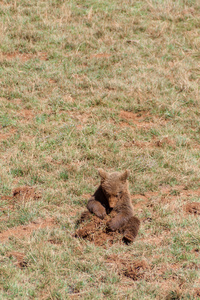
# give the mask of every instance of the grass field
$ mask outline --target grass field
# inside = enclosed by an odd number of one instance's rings
[[[0,2],[0,222],[0,299],[200,299],[200,83],[200,4],[198,0],[126,0],[122,1],[114,0],[65,1],[61,0],[6,0]],[[142,222],[136,242],[128,246],[118,241],[110,245],[106,240],[103,246],[73,236],[76,228],[76,221],[84,210],[88,199],[99,184],[98,167],[110,172],[130,169],[129,183],[135,214]],[[130,266],[135,270],[134,277],[127,271]]]

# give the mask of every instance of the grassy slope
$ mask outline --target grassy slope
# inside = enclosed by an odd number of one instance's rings
[[[183,197],[176,187],[181,186],[192,191],[199,187],[200,171],[199,155],[200,141],[199,63],[200,53],[200,6],[196,0],[164,1],[153,0],[145,1],[64,1],[60,0],[38,1],[8,1],[0,1],[0,125],[0,165],[1,169],[0,184],[0,195],[10,195],[13,188],[22,185],[32,185],[42,192],[42,198],[37,201],[17,203],[13,209],[6,200],[1,200],[0,229],[4,230],[22,224],[27,224],[41,217],[55,217],[59,228],[39,231],[24,240],[12,239],[0,246],[0,298],[7,299],[65,299],[76,294],[85,299],[119,298],[142,299],[162,299],[168,295],[169,299],[193,299],[199,284],[199,253],[200,233],[199,218],[184,214],[184,203],[199,200],[198,193],[191,197]],[[141,194],[151,191],[159,191],[163,187],[170,187],[173,200],[164,202],[160,192],[155,196],[149,196],[148,203],[135,213],[143,220],[138,240],[129,247],[117,244],[111,247],[102,248],[73,238],[75,220],[85,206],[87,198],[84,194],[92,193],[98,183],[96,167],[102,167],[110,171],[131,169],[130,186],[131,194]],[[127,255],[132,258],[147,260],[150,266],[143,280],[133,281],[124,278],[105,261],[109,254]],[[21,271],[6,254],[10,251],[24,252],[29,266]],[[137,114],[138,121],[123,117],[122,110]],[[58,239],[60,244],[52,244],[47,242],[50,237]]]

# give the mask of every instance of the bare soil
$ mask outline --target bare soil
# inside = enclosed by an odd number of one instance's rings
[[[14,189],[13,190],[13,197],[15,200],[26,201],[31,199],[34,200],[39,200],[37,199],[41,198],[41,193],[35,190],[35,188],[27,186],[21,186],[23,187],[18,187]]]
[[[80,223],[80,228],[76,230],[74,237],[82,238],[94,243],[95,245],[100,246],[104,246],[108,245],[110,246],[115,243],[117,242],[121,242],[122,238],[122,235],[118,232],[111,232],[107,231],[106,224],[110,218],[110,216],[106,216],[106,218],[102,220],[97,217],[93,215],[88,211],[84,211],[81,216],[79,220],[77,222],[78,226]]]
[[[156,116],[151,115],[147,112],[143,112],[135,113],[127,111],[123,111],[123,109],[120,113],[120,117],[121,119],[126,121],[126,120],[130,121],[135,125],[138,127],[149,128],[150,128],[156,124],[157,125],[165,125],[166,123],[166,121]]]
[[[137,199],[142,199],[144,202],[145,203],[150,199],[154,198],[155,197],[162,197],[162,201],[165,199],[174,200],[181,196],[181,197],[186,198],[191,197],[195,197],[193,196],[199,197],[200,195],[200,188],[196,189],[197,190],[188,189],[184,186],[178,186],[178,185],[173,187],[167,186],[161,186],[159,190],[155,192],[152,192],[150,191],[143,194],[139,194],[131,195],[131,198],[133,201]]]
[[[20,109],[19,116],[22,118],[21,122],[28,120],[32,120],[34,118],[34,114],[32,110],[28,109],[22,109],[21,111]]]
[[[17,58],[21,60],[23,62],[25,62],[31,59],[35,58],[39,58],[40,60],[44,60],[44,61],[48,60],[48,56],[46,52],[38,52],[37,54],[29,53],[22,53],[18,52],[8,53],[2,53],[1,51],[0,56],[0,61],[4,59],[9,60],[13,60]]]
[[[190,202],[192,203],[188,203],[185,207],[186,212],[189,213],[193,214],[200,215],[200,202]]]
[[[38,200],[41,198],[41,194],[38,190],[37,192],[34,187],[24,186],[20,187],[18,187],[13,189],[12,194],[12,196],[6,195],[2,195],[0,196],[0,200],[3,200],[8,201],[9,204],[6,204],[6,208],[13,209],[14,209],[15,204],[21,202],[26,202],[30,200]],[[5,207],[1,207],[0,210],[5,210]]]
[[[136,141],[134,142],[134,146],[137,146],[139,148],[150,148],[159,147],[163,147],[167,145],[174,149],[176,148],[176,144],[175,141],[168,139],[170,138],[165,137],[161,139],[158,139],[154,138],[150,141]]]
[[[0,141],[5,140],[6,140],[12,136],[16,131],[15,129],[11,129],[8,133],[0,133]]]
[[[7,230],[0,233],[0,242],[6,242],[10,237],[14,237],[18,239],[23,239],[25,236],[26,238],[29,237],[32,233],[34,231],[40,229],[49,227],[51,228],[56,226],[55,220],[53,218],[49,218],[44,220],[42,219],[38,219],[38,220],[27,225],[18,226]]]
[[[108,58],[112,55],[111,54],[105,53],[100,53],[96,54],[93,54],[92,53],[91,58]]]

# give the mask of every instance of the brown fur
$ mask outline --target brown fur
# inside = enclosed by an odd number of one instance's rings
[[[103,169],[99,169],[99,174],[101,178],[101,183],[100,185],[94,194],[89,200],[87,206],[88,210],[93,213],[100,218],[103,219],[105,218],[106,214],[111,214],[112,218],[107,224],[108,230],[114,231],[118,230],[123,233],[125,242],[130,242],[134,240],[137,234],[139,229],[140,223],[139,219],[134,216],[133,207],[131,203],[130,194],[128,188],[128,184],[127,179],[129,175],[129,170],[122,173],[117,172],[113,173],[106,173]]]

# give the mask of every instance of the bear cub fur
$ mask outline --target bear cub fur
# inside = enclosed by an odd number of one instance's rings
[[[127,170],[122,173],[116,172],[112,173],[108,173],[102,169],[98,169],[101,180],[101,183],[94,194],[89,200],[87,204],[87,209],[101,219],[105,218],[107,214],[111,214],[111,220],[107,222],[107,229],[110,231],[114,231],[119,230],[123,235],[123,240],[128,243],[133,241],[137,234],[139,229],[140,223],[139,219],[134,216],[133,207],[131,203],[130,194],[128,188],[128,184],[127,179],[129,175],[129,171]]]

